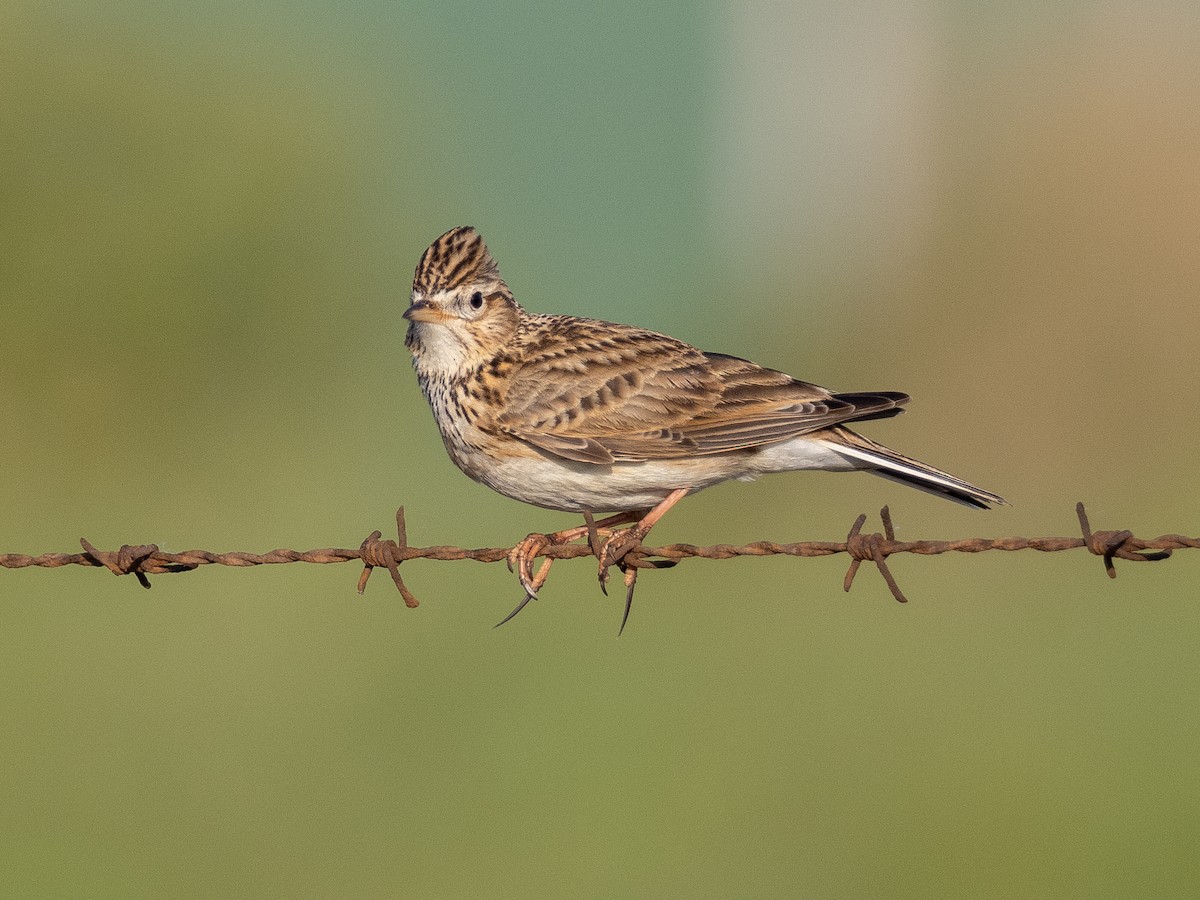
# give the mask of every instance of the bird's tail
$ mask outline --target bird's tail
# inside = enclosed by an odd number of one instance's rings
[[[843,426],[835,426],[829,430],[830,437],[823,441],[830,449],[871,473],[954,501],[973,508],[988,509],[993,504],[1008,504],[1003,498],[926,464],[908,457],[864,437]]]

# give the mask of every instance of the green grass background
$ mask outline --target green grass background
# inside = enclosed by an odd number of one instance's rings
[[[1200,323],[1200,20],[1183,5],[905,3],[890,5],[419,3],[8,3],[0,8],[0,551],[29,553],[153,541],[170,550],[353,546],[405,504],[413,542],[492,546],[574,521],[498,497],[460,475],[446,458],[402,346],[409,277],[423,247],[451,225],[478,225],[527,308],[637,322],[840,389],[903,389],[916,396],[908,415],[866,433],[1009,496],[1014,507],[980,515],[873,478],[798,475],[717,487],[685,502],[655,532],[663,542],[838,539],[858,513],[890,504],[902,537],[1073,533],[1075,500],[1089,501],[1094,527],[1200,533],[1196,349]],[[893,560],[911,603],[900,607],[868,568],[848,597],[839,590],[845,559],[696,561],[643,577],[629,629],[617,640],[620,599],[601,597],[588,562],[560,563],[540,600],[504,629],[491,629],[520,596],[503,567],[414,561],[404,571],[422,606],[408,611],[382,575],[358,598],[354,566],[216,569],[156,578],[153,591],[90,569],[0,571],[0,895],[8,897],[1019,897],[1187,896],[1200,892],[1199,557],[1119,569],[1115,583],[1083,552]]]

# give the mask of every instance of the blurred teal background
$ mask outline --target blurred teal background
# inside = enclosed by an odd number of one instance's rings
[[[630,321],[840,389],[901,389],[916,397],[908,415],[863,431],[1009,497],[1014,507],[982,515],[873,478],[799,475],[717,487],[680,505],[654,536],[697,543],[840,538],[857,513],[890,504],[902,537],[1073,533],[1075,500],[1088,501],[1095,527],[1200,534],[1196,346],[1200,323],[1200,16],[1186,4],[653,4],[200,2],[8,3],[0,5],[0,378],[6,425],[0,450],[0,552],[36,552],[155,541],[168,550],[353,546],[405,504],[413,542],[497,546],[575,521],[491,495],[451,467],[411,374],[400,320],[414,263],[432,238],[459,223],[479,226],[527,308]],[[900,607],[871,570],[843,595],[845,559],[696,561],[643,577],[629,629],[617,640],[620,599],[601,597],[587,562],[559,564],[540,600],[504,629],[491,629],[520,596],[503,567],[413,561],[404,572],[422,607],[408,611],[382,575],[358,598],[354,566],[212,569],[155,579],[154,591],[87,569],[0,571],[0,895],[14,897],[997,897],[1191,896],[1200,891],[1199,557],[1123,567],[1111,583],[1094,557],[1078,554],[894,559],[893,569],[912,602]]]

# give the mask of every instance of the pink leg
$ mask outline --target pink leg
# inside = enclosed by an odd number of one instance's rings
[[[599,578],[602,588],[607,593],[606,587],[609,567],[620,562],[629,551],[643,540],[666,512],[687,495],[690,489],[685,488],[672,491],[667,497],[652,509],[636,524],[623,531],[615,533],[606,539],[599,555]]]

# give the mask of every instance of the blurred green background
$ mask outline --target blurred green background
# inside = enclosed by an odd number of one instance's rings
[[[411,374],[400,320],[415,260],[434,236],[459,223],[479,226],[527,308],[631,321],[841,389],[902,389],[916,397],[908,415],[863,431],[1009,497],[1013,508],[978,514],[874,478],[804,474],[716,487],[682,504],[655,533],[662,542],[839,539],[857,514],[890,503],[902,537],[1073,533],[1075,500],[1089,501],[1094,527],[1200,533],[1196,346],[1200,325],[1200,16],[1187,4],[655,4],[202,2],[8,3],[0,5],[0,380],[6,426],[0,446],[0,552],[38,552],[155,541],[168,550],[353,546],[405,504],[413,542],[492,546],[575,521],[497,497],[451,467]],[[497,631],[520,591],[503,566],[413,561],[404,572],[422,607],[408,611],[382,575],[358,598],[355,566],[214,569],[137,583],[82,569],[0,571],[0,895],[7,897],[668,897],[1185,896],[1200,892],[1199,556],[1119,569],[1115,583],[1083,552],[895,559],[892,568],[913,602],[900,607],[870,569],[843,595],[845,559],[696,561],[643,577],[629,629],[617,640],[620,599],[601,597],[587,562],[559,564],[540,602]]]

